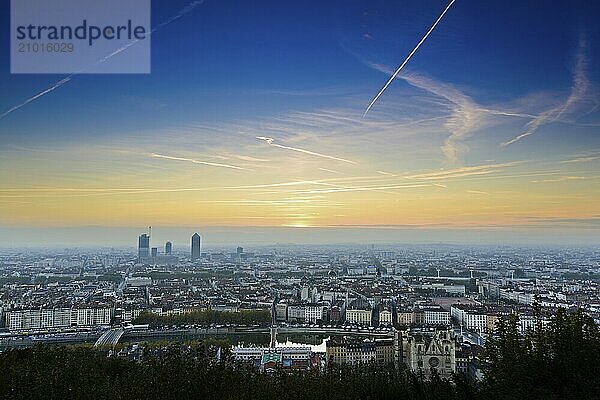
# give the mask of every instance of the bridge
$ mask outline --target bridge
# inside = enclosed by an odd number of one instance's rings
[[[117,344],[120,339],[123,335],[125,331],[124,329],[119,327],[120,328],[113,328],[108,330],[101,335],[95,343],[94,347],[107,346],[113,346]]]

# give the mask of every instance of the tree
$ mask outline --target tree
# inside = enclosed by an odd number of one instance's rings
[[[540,308],[535,306],[535,328],[522,337],[518,329],[518,315],[514,314],[498,322],[496,332],[486,345],[485,358],[485,378],[481,387],[486,398],[501,399],[526,398],[531,399],[567,399],[600,398],[600,385],[598,378],[600,370],[597,358],[600,353],[600,339],[598,328],[593,319],[579,310],[569,315],[564,309],[559,309],[548,324],[544,324],[540,314]]]

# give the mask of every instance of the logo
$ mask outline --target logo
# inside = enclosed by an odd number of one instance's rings
[[[11,0],[11,73],[53,73],[63,74],[96,73],[150,73],[151,30],[150,23],[150,0]]]

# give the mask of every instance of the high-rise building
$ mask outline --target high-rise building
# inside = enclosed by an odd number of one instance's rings
[[[152,258],[156,258],[158,254],[158,249],[157,247],[153,247],[151,250],[151,252]]]
[[[243,247],[239,246],[238,245],[236,252],[237,250],[237,254],[240,254],[244,252],[243,249]]]
[[[143,234],[139,236],[138,245],[138,259],[144,259],[148,257],[149,255],[150,240],[150,236],[147,234]]]
[[[201,237],[198,233],[194,233],[191,239],[191,259],[194,260],[200,259],[201,255]]]
[[[171,255],[172,251],[172,244],[169,240],[169,242],[166,242],[165,247],[165,255]]]

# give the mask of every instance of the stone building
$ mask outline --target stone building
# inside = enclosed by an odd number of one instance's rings
[[[361,339],[344,337],[342,338],[333,338],[328,340],[326,344],[326,359],[327,363],[340,365],[342,364],[355,365],[373,363],[382,364],[393,363],[395,360],[395,347],[393,338],[379,339]]]
[[[421,370],[427,377],[433,368],[442,376],[448,377],[452,374],[456,372],[456,363],[455,354],[457,345],[454,333],[451,329],[422,328],[418,329],[409,329],[398,331],[396,340],[399,341],[399,347],[398,362],[404,362],[412,371],[417,371]]]

